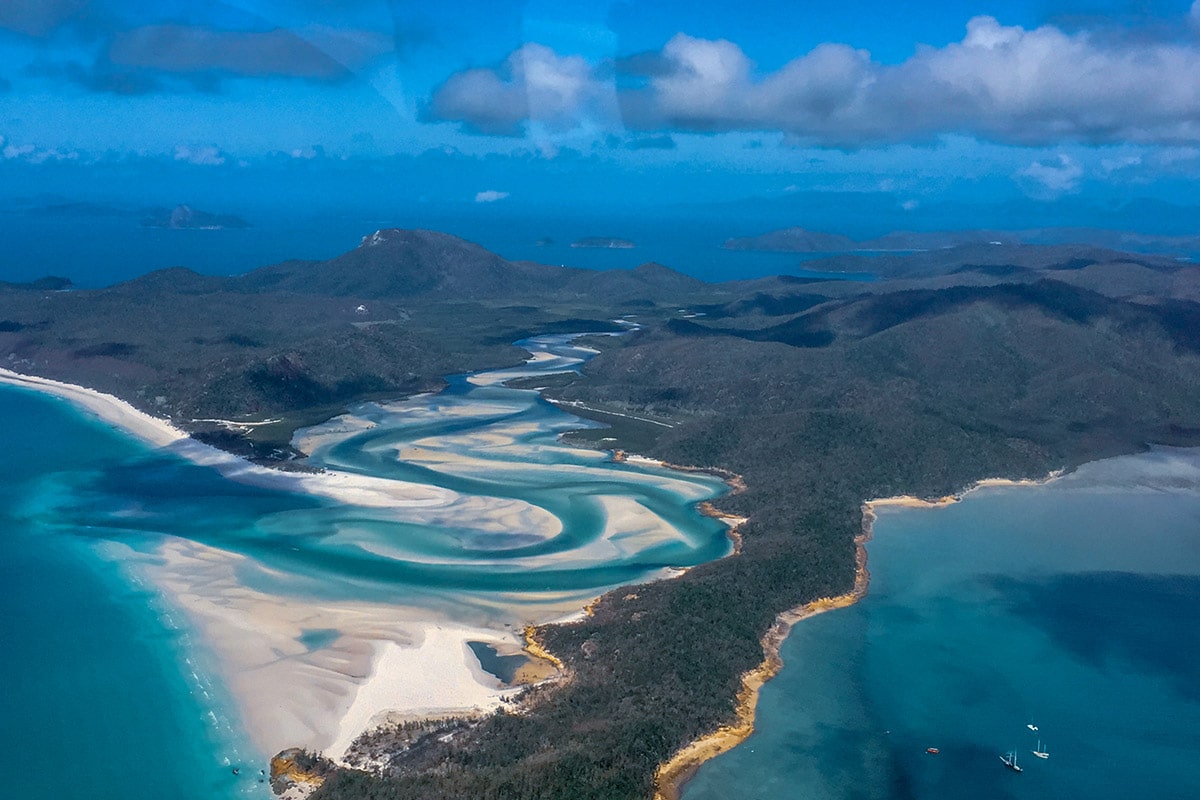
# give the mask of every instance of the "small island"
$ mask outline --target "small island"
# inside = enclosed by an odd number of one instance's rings
[[[242,229],[251,227],[249,222],[233,214],[218,214],[195,209],[185,204],[181,204],[171,209],[159,208],[147,209],[146,214],[142,221],[142,227],[182,230],[209,230]]]
[[[577,248],[600,248],[623,249],[631,249],[636,247],[635,243],[627,239],[611,237],[584,237],[573,242],[570,247]]]

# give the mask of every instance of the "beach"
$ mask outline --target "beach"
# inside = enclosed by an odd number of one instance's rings
[[[150,559],[110,544],[109,551],[117,560],[140,563],[140,571],[188,618],[221,663],[224,680],[236,700],[249,736],[264,755],[289,746],[306,747],[339,759],[354,738],[394,710],[409,714],[490,711],[511,691],[481,670],[466,644],[469,640],[504,644],[520,641],[515,634],[454,624],[423,609],[381,604],[284,601],[242,586],[235,573],[242,556],[181,539],[171,539]],[[218,468],[226,477],[260,486],[303,491],[353,505],[387,508],[441,505],[447,494],[419,486],[341,473],[286,473],[262,467],[195,441],[170,423],[142,412],[115,396],[58,381],[0,370],[0,382],[54,395],[150,445],[177,453],[196,463]],[[305,630],[339,630],[337,641],[311,652],[298,641]]]
[[[762,687],[784,668],[781,647],[796,624],[819,614],[851,606],[867,595],[871,575],[867,567],[867,545],[872,538],[877,509],[886,507],[932,509],[942,508],[961,502],[967,495],[986,489],[1044,486],[1062,477],[1064,471],[1054,471],[1041,480],[995,478],[983,479],[958,493],[936,498],[927,498],[905,495],[867,500],[862,505],[862,532],[855,538],[856,566],[853,588],[843,595],[817,599],[780,614],[761,640],[765,660],[742,676],[742,685],[737,698],[734,721],[684,747],[658,769],[655,780],[655,800],[679,800],[684,787],[702,765],[744,742],[754,731],[755,713]],[[737,542],[737,525],[746,520],[730,517],[732,535]],[[646,462],[651,460],[638,456],[627,456],[631,460]]]
[[[838,614],[822,615],[794,627],[780,652],[788,667],[763,688],[752,735],[743,745],[701,766],[681,795],[688,800],[715,800],[742,792],[751,799],[793,796],[835,800],[851,792],[864,798],[998,796],[1121,798],[1140,795],[1151,785],[1159,796],[1192,797],[1197,787],[1188,733],[1196,727],[1194,638],[1200,624],[1196,518],[1200,510],[1200,451],[1156,447],[1145,453],[1092,462],[1045,480],[988,480],[950,498],[885,498],[864,508],[864,530],[870,533],[870,593]],[[1017,778],[999,760],[1008,751],[1016,752],[1025,772]]]
[[[378,725],[421,717],[489,713],[517,690],[484,671],[467,642],[483,642],[506,654],[529,651],[532,667],[518,671],[529,681],[555,677],[554,657],[525,639],[528,626],[575,617],[608,586],[680,574],[678,568],[637,568],[641,552],[660,553],[665,543],[679,551],[680,568],[730,552],[726,524],[705,516],[695,506],[719,494],[720,481],[703,476],[683,477],[613,464],[606,454],[535,443],[569,427],[562,413],[538,404],[534,395],[496,387],[485,374],[470,391],[484,393],[477,398],[424,396],[338,418],[296,437],[311,452],[343,452],[343,442],[355,440],[365,462],[343,469],[319,461],[321,472],[283,472],[262,467],[191,439],[182,430],[106,393],[2,370],[0,382],[63,398],[89,415],[163,453],[215,471],[234,483],[320,500],[313,512],[271,512],[245,533],[206,532],[202,519],[188,522],[201,536],[163,532],[153,549],[108,540],[99,551],[137,581],[153,586],[170,607],[181,610],[218,677],[237,707],[238,722],[264,757],[289,747],[304,747],[340,760],[358,735]],[[375,445],[372,436],[389,436],[389,425],[462,422],[516,414],[511,422],[468,431],[453,440],[433,436],[399,447]],[[532,500],[478,495],[447,486],[494,479],[497,453],[511,459],[518,480],[554,486],[546,492],[534,490]],[[370,574],[422,575],[419,591],[384,591],[379,578],[330,573],[329,590],[319,571],[349,558],[362,562]],[[654,511],[665,486],[680,505],[691,507],[696,530],[681,530]],[[391,474],[399,460],[448,476],[442,486]],[[592,511],[577,521],[558,484],[569,475]],[[466,582],[473,573],[507,588],[466,592],[438,589],[445,581]],[[587,488],[594,482],[606,486],[617,476],[636,493],[636,500],[609,489],[597,495]],[[425,525],[452,535],[443,545],[413,538]],[[547,586],[540,574],[562,575]],[[560,363],[542,355],[535,363]]]

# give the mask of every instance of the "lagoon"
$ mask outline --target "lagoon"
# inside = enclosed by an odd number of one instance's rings
[[[157,448],[130,437],[64,400],[9,386],[0,387],[0,414],[17,422],[0,432],[6,458],[0,467],[1,677],[9,699],[0,726],[0,765],[15,796],[35,800],[80,796],[148,800],[266,796],[259,771],[273,751],[296,744],[339,751],[390,707],[411,714],[494,703],[508,690],[481,667],[468,642],[487,645],[503,656],[520,650],[522,626],[572,613],[613,585],[659,578],[729,552],[725,525],[700,513],[695,506],[728,490],[718,478],[640,463],[615,463],[609,454],[566,447],[556,437],[565,430],[590,425],[541,400],[537,393],[500,386],[507,377],[572,369],[592,354],[562,336],[523,342],[537,357],[526,367],[452,378],[448,391],[387,404],[367,404],[299,436],[324,474],[291,477],[251,467],[185,439]]]

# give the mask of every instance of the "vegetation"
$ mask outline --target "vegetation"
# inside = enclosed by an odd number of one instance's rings
[[[679,748],[731,718],[740,676],[763,660],[760,639],[779,612],[850,589],[863,500],[902,493],[942,496],[989,476],[1029,477],[1155,443],[1200,445],[1200,273],[1195,267],[1080,248],[1009,248],[917,255],[895,269],[907,279],[853,284],[776,279],[707,287],[656,265],[627,273],[542,275],[540,292],[528,287],[532,266],[507,267],[491,255],[477,259],[439,238],[418,262],[427,266],[454,253],[450,278],[421,279],[420,288],[402,295],[404,269],[364,282],[386,292],[368,299],[344,294],[355,261],[344,255],[336,271],[286,264],[239,284],[186,275],[93,293],[48,294],[16,289],[0,294],[0,343],[14,367],[103,386],[145,406],[185,416],[279,413],[296,421],[363,397],[435,387],[440,374],[514,362],[520,353],[507,343],[527,332],[574,325],[589,328],[635,309],[644,328],[632,336],[594,340],[604,351],[578,375],[538,383],[549,396],[613,427],[574,434],[576,440],[632,450],[683,465],[723,468],[743,475],[748,489],[720,501],[722,509],[749,517],[740,554],[694,568],[679,578],[610,592],[582,622],[542,627],[535,634],[566,666],[568,680],[528,691],[519,703],[483,720],[424,723],[359,743],[368,770],[336,770],[318,791],[317,798],[487,798],[605,800],[649,797],[656,768]],[[464,297],[439,287],[462,287],[473,264],[513,292],[493,299]],[[375,250],[364,263],[376,272],[390,263]],[[420,249],[420,237],[406,240],[397,259]]]
[[[1198,444],[1200,361],[1196,347],[1172,320],[1174,305],[1134,303],[1047,279],[1045,273],[1011,284],[872,292],[820,302],[789,303],[786,296],[728,303],[716,322],[674,320],[609,344],[607,351],[585,367],[585,378],[547,391],[561,399],[672,422],[673,428],[622,421],[612,430],[583,432],[680,464],[723,467],[743,474],[749,489],[720,502],[723,509],[748,516],[741,555],[698,567],[675,580],[611,592],[579,623],[541,628],[538,639],[568,665],[570,680],[532,693],[518,714],[502,713],[458,734],[439,748],[393,753],[381,778],[340,771],[322,788],[319,798],[415,798],[481,796],[504,798],[645,798],[652,794],[655,769],[681,747],[730,719],[740,675],[763,660],[760,639],[777,614],[817,597],[844,594],[854,581],[853,537],[861,530],[861,502],[898,493],[943,496],[986,476],[1038,477],[1055,468],[1144,447],[1146,443]],[[744,334],[751,330],[802,329],[822,334],[820,344]]]

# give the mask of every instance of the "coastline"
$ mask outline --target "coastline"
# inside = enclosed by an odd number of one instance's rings
[[[221,681],[237,703],[244,733],[264,756],[294,745],[324,751],[340,759],[354,738],[384,722],[389,711],[431,715],[448,712],[481,713],[494,708],[522,687],[506,687],[479,668],[466,643],[473,640],[505,646],[514,637],[503,631],[446,620],[425,609],[358,602],[330,603],[284,602],[241,585],[235,573],[246,557],[170,536],[153,556],[147,557],[113,542],[106,557],[129,563],[155,587],[165,601],[186,615],[216,658]],[[439,506],[452,494],[432,487],[336,472],[301,473],[273,470],[195,440],[169,422],[143,412],[118,397],[86,387],[0,368],[0,383],[67,400],[79,410],[144,443],[216,470],[229,479],[266,488],[325,497],[337,502],[383,508]],[[310,651],[299,642],[306,629],[336,629],[341,635],[327,648]],[[385,694],[392,698],[375,709],[372,704]]]
[[[654,800],[679,800],[684,786],[704,763],[732,749],[749,737],[754,729],[754,719],[761,688],[783,668],[780,649],[794,625],[805,619],[831,610],[850,606],[866,594],[869,583],[866,544],[872,533],[865,517],[863,531],[855,537],[856,553],[856,571],[854,585],[849,593],[833,597],[819,598],[780,614],[760,640],[765,658],[758,666],[743,674],[735,709],[735,721],[687,745],[659,767],[654,777],[655,789]]]
[[[349,602],[285,602],[242,585],[236,576],[247,557],[170,536],[152,556],[136,554],[114,543],[110,555],[140,571],[170,605],[186,614],[217,662],[214,668],[237,705],[243,733],[264,756],[294,746],[320,751],[343,763],[357,737],[399,718],[487,713],[529,684],[570,678],[559,659],[540,646],[535,627],[564,619],[564,613],[587,613],[587,608],[555,609],[548,620],[515,631],[464,624],[415,607]],[[82,412],[154,448],[218,470],[225,478],[271,489],[321,496],[343,503],[380,507],[437,507],[451,501],[454,493],[433,487],[332,471],[316,473],[285,472],[262,466],[195,440],[177,426],[140,410],[116,396],[81,386],[0,369],[0,382],[64,399]],[[522,649],[531,660],[521,679],[505,686],[482,670],[467,645],[469,640]],[[742,520],[698,502],[700,513],[725,521],[734,554],[741,549],[736,527]],[[337,639],[311,651],[302,640],[308,630],[336,631]],[[723,477],[736,493],[743,488],[739,478],[723,471],[681,468]]]
[[[862,502],[862,529],[855,539],[855,577],[852,590],[842,595],[817,599],[779,614],[760,640],[765,659],[756,667],[743,674],[734,712],[734,721],[688,744],[656,770],[654,800],[680,800],[684,786],[704,763],[736,747],[753,733],[758,698],[762,687],[782,669],[781,647],[795,625],[806,619],[835,609],[849,607],[867,595],[870,581],[867,546],[871,540],[878,507],[939,508],[958,503],[969,493],[988,488],[1043,486],[1061,478],[1067,471],[1053,470],[1043,479],[986,478],[975,482],[965,489],[939,498],[929,499],[908,495],[872,499]],[[740,546],[740,535],[733,540]]]

